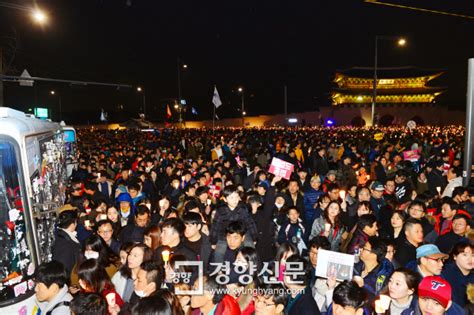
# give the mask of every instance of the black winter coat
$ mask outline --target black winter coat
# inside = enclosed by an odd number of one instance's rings
[[[65,267],[69,278],[72,270],[76,263],[81,251],[81,245],[72,240],[70,236],[62,229],[58,229],[52,251],[52,259],[61,262]]]

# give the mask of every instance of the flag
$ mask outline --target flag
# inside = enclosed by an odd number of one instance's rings
[[[103,109],[101,109],[100,121],[104,122],[107,121],[107,116]]]
[[[190,109],[192,110],[192,114],[194,115],[198,115],[198,114],[197,110],[193,107]]]
[[[212,101],[212,102],[215,106],[217,108],[222,105],[222,103],[218,92],[216,87],[215,87],[213,96]]]
[[[167,104],[166,109],[166,118],[169,119],[172,117],[172,113],[170,109],[169,104]]]

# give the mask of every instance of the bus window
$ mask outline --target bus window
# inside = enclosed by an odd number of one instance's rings
[[[18,164],[19,155],[13,143],[0,137],[0,249],[0,306],[8,305],[24,296],[33,290],[33,283],[32,278],[34,271],[34,264],[32,260],[32,249],[31,232],[26,228],[30,225],[26,222],[27,219],[24,213],[23,195],[24,189],[22,185],[19,162]]]

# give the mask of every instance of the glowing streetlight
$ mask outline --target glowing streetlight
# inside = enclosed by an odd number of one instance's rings
[[[142,92],[142,88],[141,87],[137,87],[137,92]]]
[[[242,114],[244,117],[246,114],[246,112],[244,110]]]
[[[238,89],[238,92],[242,92],[243,90],[242,86],[241,88],[240,86]]]
[[[43,24],[46,23],[47,19],[47,15],[42,11],[39,9],[34,9],[32,12],[32,16],[33,20],[39,24]]]
[[[51,90],[50,93],[51,95],[55,95],[56,92],[53,90]]]
[[[374,56],[374,69],[372,98],[371,115],[371,125],[375,127],[375,108],[377,100],[377,78],[378,56],[378,41],[381,40],[388,40],[393,41],[397,40],[397,42],[398,46],[402,47],[406,45],[406,39],[402,38],[403,37],[398,38],[393,36],[381,36],[377,35],[376,37],[375,35]]]
[[[174,106],[175,109],[178,109],[179,107],[178,103],[177,105],[176,103]]]
[[[183,66],[183,69],[187,69],[188,68],[187,64],[183,64],[182,68]]]

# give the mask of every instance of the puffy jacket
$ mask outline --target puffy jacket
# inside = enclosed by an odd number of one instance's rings
[[[304,193],[304,199],[303,197],[304,205],[305,209],[306,221],[308,225],[312,224],[313,221],[320,216],[321,213],[317,213],[315,208],[314,207],[314,206],[321,195],[325,193],[321,190],[315,190],[315,189],[311,187],[306,191]]]
[[[369,301],[373,301],[374,299],[386,285],[388,281],[394,270],[392,263],[388,260],[384,258],[382,262],[367,275],[364,279],[364,287],[367,291],[369,296]],[[364,264],[361,260],[359,263],[355,264],[354,269],[354,275],[361,276],[362,272],[364,269]]]

